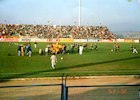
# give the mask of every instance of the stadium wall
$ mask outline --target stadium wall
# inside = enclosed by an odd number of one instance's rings
[[[66,38],[60,38],[46,39],[36,38],[25,37],[21,38],[0,38],[0,42],[108,42],[106,43],[111,42],[129,42],[140,43],[140,39],[80,39]]]

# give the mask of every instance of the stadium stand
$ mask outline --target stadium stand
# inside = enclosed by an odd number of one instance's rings
[[[12,37],[10,36],[26,36],[42,38],[66,38],[83,39],[89,38],[94,39],[114,39],[116,38],[114,34],[110,31],[109,30],[106,26],[59,26],[59,25],[57,26],[53,25],[55,26],[47,25],[28,25],[18,24],[20,25],[16,24],[0,24],[0,37],[4,36],[8,37],[8,36]]]

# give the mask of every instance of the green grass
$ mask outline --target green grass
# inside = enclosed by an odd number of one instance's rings
[[[120,51],[114,52],[109,51],[113,48],[113,43],[98,43],[98,50],[96,51],[94,50],[92,51],[88,49],[83,52],[83,55],[79,55],[76,49],[74,53],[67,54],[61,55],[63,54],[58,54],[57,56],[58,60],[56,68],[56,70],[51,69],[50,58],[50,54],[49,56],[41,55],[38,54],[38,49],[40,48],[44,49],[45,48],[47,43],[39,43],[38,42],[36,50],[33,46],[33,42],[31,45],[32,45],[33,52],[32,57],[24,56],[17,57],[17,47],[18,46],[13,43],[0,43],[0,79],[7,79],[23,77],[50,77],[62,76],[63,73],[67,74],[70,76],[80,76],[101,75],[139,75],[140,73],[140,53],[136,54],[133,54],[130,50],[130,45],[133,43],[119,43],[120,45]],[[137,47],[138,51],[140,51],[140,44],[136,42],[135,46]],[[64,60],[59,59],[63,56]],[[68,42],[67,45],[71,45]],[[7,55],[10,54],[10,56]]]

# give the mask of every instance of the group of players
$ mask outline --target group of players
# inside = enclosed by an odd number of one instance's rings
[[[78,54],[82,54],[83,50],[87,50],[85,49],[90,48],[90,50],[97,50],[98,48],[97,43],[93,44],[94,43],[90,43],[89,47],[87,43],[80,44],[76,43],[72,43],[72,44],[68,46],[64,44],[56,43],[50,43],[52,44],[48,44],[45,49],[46,50],[44,50],[40,48],[39,50],[39,54],[41,55],[45,53],[46,55],[51,54],[55,54],[53,53],[58,54],[73,53],[76,51],[80,53]],[[30,43],[25,43],[27,44],[19,44],[18,47],[18,56],[23,56],[28,55],[30,58],[32,54],[32,50],[31,45]],[[111,52],[115,52],[120,50],[120,47],[118,43],[114,43],[114,45],[112,49],[111,48]],[[132,46],[131,44],[130,49],[132,52],[133,53],[138,53],[137,49],[136,48],[133,44]],[[35,49],[37,47],[37,43],[35,41],[34,45]]]
[[[98,46],[97,43],[90,43],[90,45],[89,45],[86,43],[81,44],[75,43],[73,43],[70,45],[69,46],[65,44],[55,43],[50,43],[49,45],[48,43],[45,49],[41,49],[41,47],[38,52],[39,52],[40,55],[45,54],[45,55],[52,54],[61,54],[70,53],[74,53],[76,51],[80,53],[78,54],[82,54],[83,50],[87,50],[88,47],[90,50],[98,50]],[[30,43],[25,43],[27,44],[19,44],[18,47],[18,56],[23,56],[28,55],[30,58],[32,54],[32,50],[31,45]],[[114,43],[113,48],[112,47],[111,52],[115,52],[120,50],[120,47],[118,43]],[[133,44],[132,46],[131,44],[130,49],[132,52],[133,53],[138,53],[138,52],[135,46]],[[35,42],[34,45],[35,49],[37,46],[37,42]]]
[[[27,56],[31,57],[32,53],[32,51],[31,44],[29,43],[25,43],[27,44],[19,44],[18,47],[18,56],[23,56],[27,55]]]
[[[40,48],[39,51],[40,56],[41,55],[45,53],[45,55],[52,54],[65,54],[67,52],[67,48],[66,50],[67,46],[65,44],[53,43],[49,44],[47,44],[45,49]],[[35,44],[34,45],[35,47]]]
[[[111,48],[111,52],[115,51],[114,52],[121,50],[120,49],[120,47],[118,43],[114,43],[114,46],[112,50]],[[130,51],[132,51],[132,53],[138,53],[138,51],[134,45],[132,44],[130,47]]]
[[[72,43],[71,45],[62,44],[58,43],[50,43],[52,44],[48,44],[43,52],[43,49],[40,48],[39,50],[39,54],[41,55],[45,53],[46,55],[51,54],[55,54],[53,53],[58,54],[59,54],[74,53],[75,51],[79,52],[87,49],[88,47],[87,43],[80,44],[76,43]],[[96,42],[94,46],[92,42],[90,45],[90,49],[93,50],[97,50],[97,47],[98,49]]]

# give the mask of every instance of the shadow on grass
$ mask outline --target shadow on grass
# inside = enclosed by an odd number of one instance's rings
[[[134,57],[121,59],[112,60],[108,61],[98,62],[94,63],[96,62],[92,63],[82,64],[71,66],[59,68],[55,69],[56,72],[57,71],[67,69],[76,68],[80,67],[84,67],[92,65],[95,65],[109,63],[116,62],[129,60],[134,59],[139,59],[140,57],[139,55],[138,57]],[[11,75],[5,76],[1,78],[0,77],[0,82],[3,82],[11,80],[9,79],[20,78],[26,78],[27,76],[39,74],[45,72],[53,72],[55,70],[52,69],[48,70],[45,70],[33,72],[31,72],[20,74]]]

